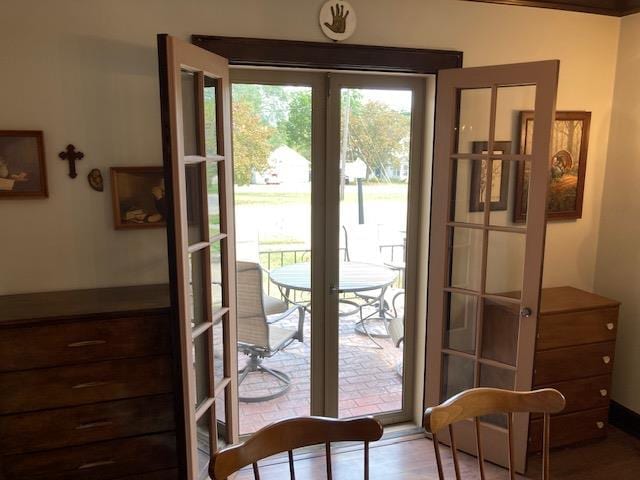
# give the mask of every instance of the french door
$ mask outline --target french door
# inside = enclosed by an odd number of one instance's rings
[[[531,389],[535,337],[539,307],[546,223],[545,217],[550,155],[550,135],[555,109],[559,61],[547,61],[526,64],[446,70],[439,73],[438,83],[428,299],[426,405],[435,405],[468,388],[480,386],[522,390]],[[485,459],[502,465],[508,464],[506,418],[490,416],[482,419],[479,435],[483,437]],[[513,426],[516,470],[523,473],[526,460],[528,414],[516,414]],[[455,427],[458,448],[476,454],[476,435],[473,422],[461,422]],[[513,212],[516,192],[523,192],[520,201],[525,205],[526,217],[522,222]],[[520,111],[534,111],[534,121],[520,125]]]
[[[209,457],[218,449],[218,439],[230,443],[238,440],[237,392],[237,361],[235,303],[235,274],[231,152],[230,91],[227,60],[168,35],[158,35],[158,42],[161,94],[165,180],[173,188],[167,189],[169,210],[168,246],[170,255],[170,277],[174,289],[172,302],[178,318],[180,348],[183,414],[184,422],[182,426],[186,443],[186,473],[189,480],[208,478]]]
[[[235,178],[236,244],[238,261],[259,263],[263,276],[263,290],[269,305],[278,302],[304,307],[304,341],[296,341],[262,361],[263,365],[289,377],[289,387],[270,374],[249,373],[239,386],[240,434],[248,434],[275,420],[295,415],[323,415],[344,418],[373,414],[388,424],[413,418],[415,322],[417,229],[421,192],[425,91],[425,77],[238,68],[231,71]],[[299,320],[296,315],[273,324],[284,329],[294,328]],[[249,354],[239,354],[239,367],[249,363]],[[389,335],[392,320],[401,335]],[[238,324],[251,321],[238,313]]]

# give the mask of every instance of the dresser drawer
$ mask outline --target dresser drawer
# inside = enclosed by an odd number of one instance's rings
[[[600,438],[606,436],[606,431],[608,412],[608,408],[591,410],[564,415],[553,416],[551,420],[550,433],[551,447],[558,447],[572,444],[581,441]],[[536,452],[542,450],[543,436],[543,418],[530,421],[529,440],[529,452]]]
[[[172,469],[170,470],[165,470],[152,472],[136,475],[119,478],[118,480],[179,480],[179,473],[177,469]]]
[[[72,366],[4,373],[0,375],[0,414],[15,413],[46,409],[79,405],[141,396],[168,393],[172,391],[170,356],[156,356],[132,359],[108,361]]]
[[[615,342],[601,343],[536,352],[534,366],[534,386],[545,385],[562,381],[611,374],[613,363]]]
[[[4,454],[10,454],[58,448],[114,439],[168,431],[175,429],[172,395],[161,395],[72,407],[46,411],[0,416],[0,451]]]
[[[618,307],[599,309],[541,316],[538,325],[538,331],[536,345],[536,350],[543,350],[582,344],[612,341],[616,339],[618,312]]]
[[[59,324],[9,328],[0,330],[0,371],[27,370],[33,368],[49,367],[93,361],[170,353],[169,316],[157,315],[98,320],[79,320]]]
[[[177,466],[176,451],[176,439],[174,434],[158,434],[75,447],[3,457],[3,472],[6,480],[103,480],[121,478],[129,475],[156,470],[169,469]]]
[[[561,382],[545,385],[541,388],[553,388],[558,390],[565,396],[566,402],[566,406],[562,413],[565,414],[577,411],[608,407],[610,400],[610,391],[611,378],[609,375],[605,375],[570,381]],[[541,417],[541,414],[532,414],[532,417]]]

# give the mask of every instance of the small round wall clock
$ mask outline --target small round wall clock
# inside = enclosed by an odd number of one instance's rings
[[[347,39],[354,33],[356,26],[356,15],[354,10],[350,3],[346,1],[337,0],[330,0],[323,5],[320,11],[319,20],[320,26],[324,34],[332,40],[339,41]]]

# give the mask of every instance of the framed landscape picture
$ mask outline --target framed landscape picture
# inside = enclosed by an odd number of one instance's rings
[[[557,111],[552,133],[552,141],[551,176],[549,185],[547,219],[552,220],[579,219],[582,215],[582,209],[587,157],[591,113],[583,111]],[[514,216],[514,222],[521,223],[526,221],[528,190],[530,174],[530,166],[524,162],[518,162],[515,193]],[[534,128],[533,112],[523,111],[520,117],[521,126],[520,153],[530,154],[532,150],[532,140]]]
[[[24,198],[47,197],[48,195],[42,131],[12,131],[0,131],[0,198]]]
[[[492,161],[491,184],[491,199],[490,210],[495,211],[500,211],[507,210],[510,161]],[[487,175],[486,160],[479,162],[473,160],[471,170],[470,200],[469,211],[474,212],[484,211],[484,204],[486,196],[487,182]],[[493,151],[494,154],[511,154],[511,142],[507,141],[495,141]],[[472,146],[473,153],[488,154],[488,142],[483,142],[475,141]]]
[[[111,171],[111,181],[114,221],[114,228],[119,229],[138,229],[164,227],[166,223],[167,207],[165,193],[163,167],[113,167]]]

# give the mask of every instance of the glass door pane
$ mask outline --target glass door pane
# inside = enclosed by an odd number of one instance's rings
[[[338,416],[342,418],[402,411],[403,405],[403,372],[405,292],[408,204],[411,163],[413,91],[409,88],[376,88],[343,86],[340,90],[340,130],[339,134],[340,198],[339,221],[340,225],[338,342],[339,351],[338,370]],[[367,85],[367,77],[357,79],[361,85]]]
[[[311,217],[312,127],[312,86],[266,83],[233,83],[232,95],[233,115],[234,169],[238,302],[238,346],[240,433],[247,434],[280,419],[311,414]],[[253,72],[255,78],[263,78],[270,72]]]

